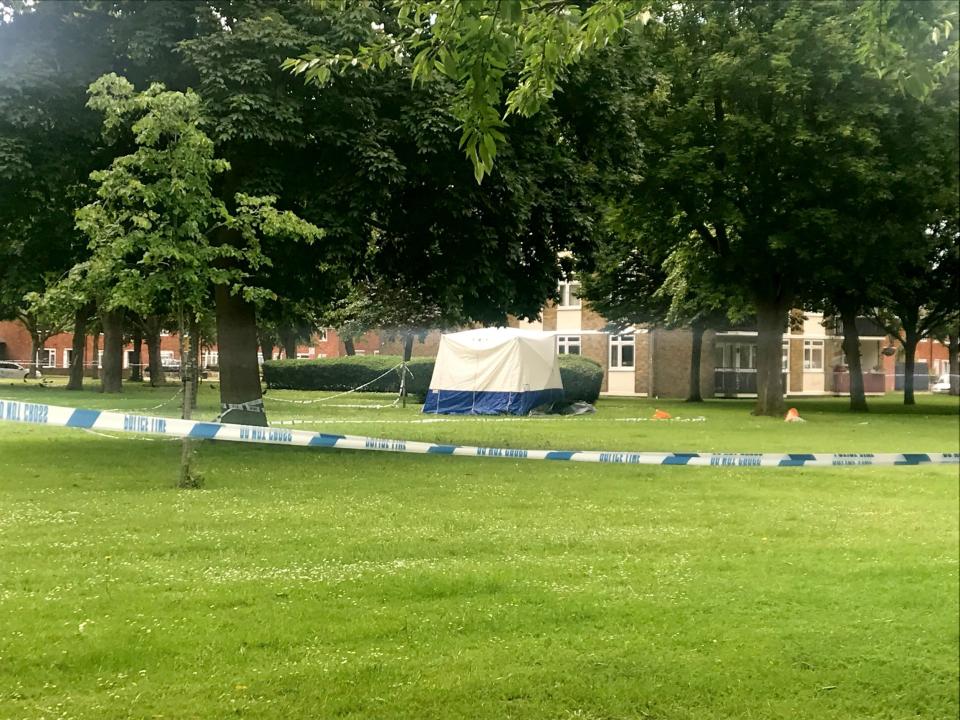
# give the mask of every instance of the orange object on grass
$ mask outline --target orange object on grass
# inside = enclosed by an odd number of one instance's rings
[[[673,417],[668,413],[657,408],[652,418],[657,420],[670,419]]]
[[[789,409],[784,418],[786,422],[795,422],[801,420],[799,413],[796,408],[789,408]]]

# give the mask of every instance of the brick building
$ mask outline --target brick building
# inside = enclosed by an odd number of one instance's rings
[[[70,366],[73,337],[72,333],[62,333],[49,338],[44,344],[37,359],[31,358],[31,338],[25,327],[19,321],[1,321],[0,326],[0,360],[16,361],[26,366],[35,360],[43,374],[66,374]],[[342,340],[334,330],[325,330],[311,338],[310,342],[297,347],[297,358],[313,358],[336,357],[346,355],[346,349]],[[160,352],[163,366],[179,366],[181,361],[178,335],[163,333],[161,337]],[[103,345],[103,335],[90,335],[87,339],[85,354],[85,364],[91,374],[95,365],[99,368]],[[375,333],[369,333],[354,343],[357,354],[376,354],[380,352],[380,337]],[[202,348],[199,358],[201,367],[216,367],[220,361],[216,343]],[[130,370],[133,345],[129,343],[124,346],[123,367]],[[146,364],[148,356],[145,341],[141,348],[141,363]],[[280,349],[279,357],[285,356]]]

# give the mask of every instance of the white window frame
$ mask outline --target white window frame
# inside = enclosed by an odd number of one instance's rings
[[[63,368],[70,368],[72,358],[73,348],[64,348],[63,351]]]
[[[728,340],[715,343],[715,370],[756,371],[758,350],[756,343],[740,342]],[[720,363],[716,364],[719,358]]]
[[[581,300],[579,296],[579,292],[581,288],[581,283],[575,279],[568,281],[561,281],[558,285],[558,299],[557,306],[562,309],[580,309],[582,306]]]
[[[789,340],[784,340],[782,344],[781,367],[781,372],[789,372]]]
[[[219,354],[217,350],[204,350],[204,356],[203,361],[204,367],[208,367],[220,364],[219,363]]]
[[[582,355],[582,350],[581,335],[557,335],[557,351],[558,355]],[[575,347],[575,352],[571,351]]]
[[[296,359],[310,359],[313,357],[312,353],[297,352],[296,355]]]
[[[56,348],[43,348],[42,355],[43,359],[42,368],[56,368]]]
[[[823,340],[804,340],[803,367],[804,371],[822,371],[824,367],[825,344]],[[819,366],[815,362],[816,350],[819,350]]]
[[[636,343],[634,334],[626,335],[611,335],[609,339],[609,351],[608,355],[609,369],[613,371],[634,371],[636,367]],[[633,350],[633,361],[628,365],[624,364],[623,359],[623,347],[631,347]]]

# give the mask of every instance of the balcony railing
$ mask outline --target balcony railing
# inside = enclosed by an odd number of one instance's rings
[[[715,384],[715,395],[721,397],[732,397],[757,394],[757,369],[731,368],[718,368],[714,370]],[[783,389],[787,388],[787,373],[782,374]]]

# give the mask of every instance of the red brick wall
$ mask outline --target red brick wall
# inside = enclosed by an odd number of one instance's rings
[[[29,334],[23,325],[19,322],[3,321],[0,325],[0,360],[14,361],[23,363],[31,361],[31,342]]]

